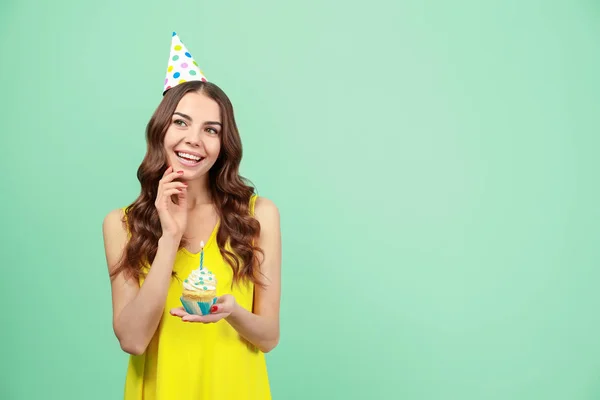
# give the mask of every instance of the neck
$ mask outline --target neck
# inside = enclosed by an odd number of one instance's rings
[[[188,186],[187,189],[187,194],[188,210],[192,210],[200,206],[212,204],[212,195],[209,187],[208,174],[207,174],[201,178],[195,180],[187,181]]]

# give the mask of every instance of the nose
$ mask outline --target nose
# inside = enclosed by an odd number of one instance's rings
[[[186,144],[187,144],[193,147],[202,147],[203,145],[202,138],[203,136],[201,130],[192,129],[188,129],[188,134],[185,139]]]

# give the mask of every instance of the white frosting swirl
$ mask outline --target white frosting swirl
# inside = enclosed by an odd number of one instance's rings
[[[189,274],[188,278],[184,280],[183,285],[184,289],[191,291],[211,291],[216,290],[216,285],[217,283],[215,275],[210,271],[204,267],[201,269],[195,269]]]

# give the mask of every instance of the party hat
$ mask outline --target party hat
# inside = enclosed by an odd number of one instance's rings
[[[180,39],[176,32],[173,32],[172,37],[172,41],[170,51],[170,55],[164,86],[163,95],[169,89],[179,84],[189,81],[206,81],[206,77],[205,77],[190,53]]]

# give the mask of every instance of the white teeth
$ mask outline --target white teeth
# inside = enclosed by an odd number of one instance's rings
[[[197,156],[186,153],[181,152],[177,152],[177,155],[182,158],[185,158],[196,161],[200,161],[201,158]]]

